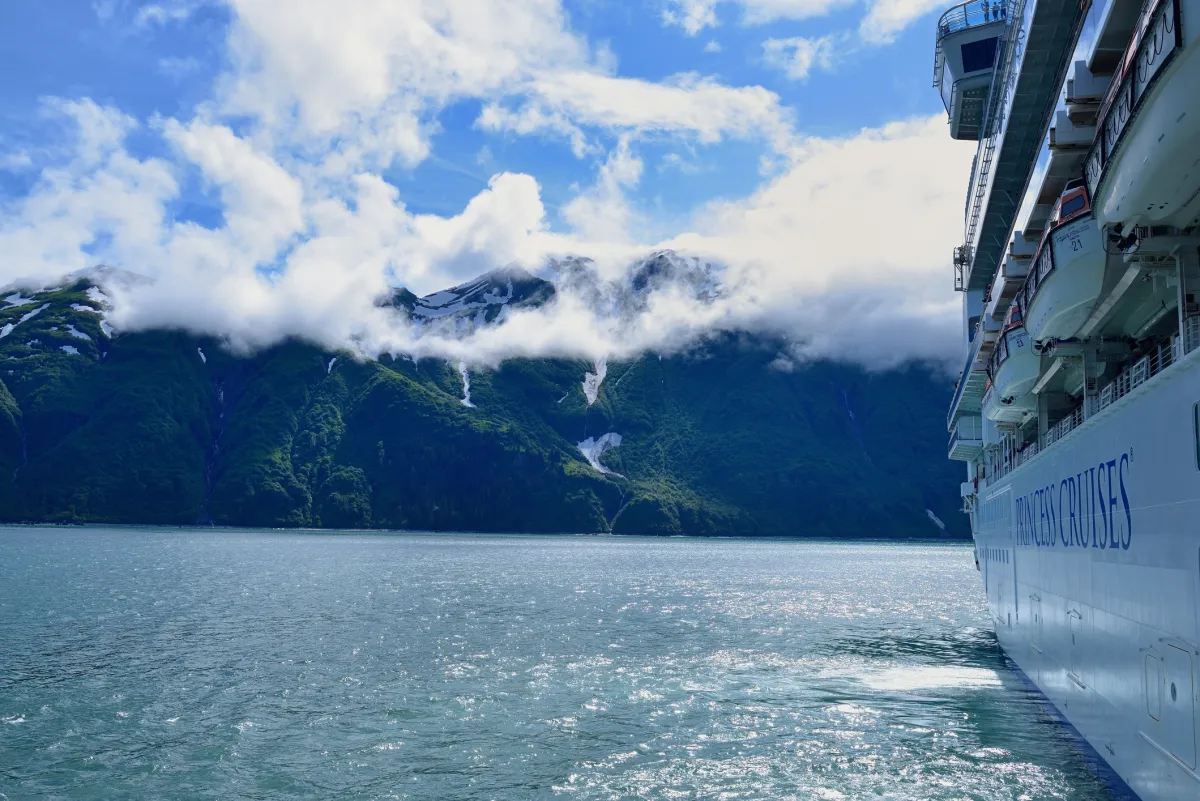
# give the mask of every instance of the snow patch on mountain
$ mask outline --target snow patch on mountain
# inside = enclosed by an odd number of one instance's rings
[[[945,531],[946,529],[946,525],[932,510],[926,509],[927,515],[931,520],[940,530]]]
[[[621,444],[622,438],[619,433],[611,432],[603,435],[597,439],[590,437],[576,445],[590,465],[599,472],[606,474],[619,475],[602,464],[601,460],[605,453]]]
[[[61,350],[68,354],[79,355],[79,351],[76,347],[69,345],[59,346]]]
[[[17,324],[20,324],[26,322],[50,306],[49,302],[36,309],[26,313],[19,320]]]
[[[106,337],[111,338],[114,330],[112,326],[104,318],[99,323],[102,331]]]
[[[34,302],[34,299],[30,297],[23,297],[20,292],[16,292],[5,297],[4,300],[8,308],[25,305]]]
[[[72,325],[68,325],[67,328],[68,333],[73,337],[89,341],[92,340],[90,336],[84,332],[78,330]]]
[[[337,356],[333,356],[329,361],[327,365],[327,375],[330,375],[334,366],[337,361]]]
[[[85,293],[89,300],[102,306],[107,306],[111,305],[111,301],[105,293],[96,286],[92,286],[87,289]]]
[[[72,303],[70,307],[73,310],[79,312],[89,312],[97,314],[103,314],[103,311],[87,305],[76,303]]]
[[[582,386],[587,400],[587,407],[593,405],[597,399],[600,387],[607,373],[607,363],[606,359],[597,359],[594,363],[594,368],[595,372],[586,372]]]
[[[488,272],[469,282],[419,298],[404,301],[404,296],[412,297],[410,293],[399,289],[381,304],[385,306],[410,309],[409,314],[412,320],[432,333],[457,337],[470,334],[488,325],[502,322],[514,307],[540,306],[555,295],[554,286],[516,266]]]
[[[15,324],[9,323],[4,325],[2,329],[0,329],[0,339],[8,336],[12,331],[15,328]]]
[[[471,402],[470,391],[470,383],[469,372],[464,362],[459,362],[458,369],[463,381],[463,397],[459,400],[464,406],[475,409],[475,405]]]
[[[207,359],[201,348],[197,346],[197,352],[203,363],[207,364]]]

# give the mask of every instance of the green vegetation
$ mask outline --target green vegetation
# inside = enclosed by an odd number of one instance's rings
[[[935,536],[940,532],[925,512],[932,509],[956,535],[965,535],[965,519],[956,512],[958,471],[946,458],[941,416],[949,387],[918,368],[882,375],[824,362],[783,371],[772,365],[778,350],[761,340],[732,336],[707,343],[691,354],[610,364],[597,401],[589,407],[580,384],[591,365],[578,360],[521,360],[471,374],[472,409],[461,403],[462,379],[450,364],[404,358],[361,361],[293,342],[241,359],[211,341],[167,331],[106,335],[82,281],[0,311],[0,434],[0,518],[7,521],[139,523],[454,530],[857,536]],[[597,472],[582,456],[576,443],[612,431],[624,439],[602,458],[610,473]],[[398,307],[412,301],[398,292]]]

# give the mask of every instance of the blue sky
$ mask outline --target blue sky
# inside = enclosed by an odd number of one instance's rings
[[[0,83],[0,196],[7,218],[0,226],[0,270],[7,281],[45,279],[101,261],[152,277],[175,296],[211,285],[244,300],[243,315],[263,326],[263,342],[310,322],[280,323],[281,309],[312,306],[313,325],[325,324],[353,290],[401,283],[426,292],[491,267],[516,262],[534,269],[548,257],[573,253],[620,265],[657,246],[677,247],[725,263],[744,282],[756,274],[755,296],[778,295],[792,309],[882,283],[902,286],[943,332],[953,304],[938,275],[958,227],[970,149],[952,144],[938,125],[940,102],[930,85],[933,25],[941,6],[923,0],[443,0],[42,0],[0,6],[0,54],[8,77]],[[850,255],[829,243],[863,238],[862,201],[874,208],[874,250]],[[221,332],[233,324],[201,301],[195,327]],[[746,315],[812,328],[761,301]],[[128,325],[151,325],[157,318],[130,308]],[[922,359],[937,337],[927,332],[913,350]],[[316,293],[309,272],[320,272],[333,288]]]

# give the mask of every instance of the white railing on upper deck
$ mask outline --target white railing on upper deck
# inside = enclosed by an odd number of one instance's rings
[[[1084,409],[1081,405],[1048,429],[1042,440],[1043,448],[1048,447],[1057,442],[1083,423],[1084,419]]]
[[[1180,337],[1176,334],[1169,340],[1124,369],[1115,379],[1102,389],[1099,394],[1096,412],[1104,409],[1135,390],[1147,381],[1179,360],[1183,354],[1180,349]],[[1200,325],[1196,334],[1200,338]],[[1200,318],[1189,318],[1195,321]]]
[[[1200,347],[1200,314],[1184,320],[1182,335],[1176,334],[1127,366],[1095,396],[1085,398],[1085,404],[1080,405],[1048,428],[1044,435],[1033,441],[1019,444],[1015,435],[1006,434],[998,450],[985,454],[985,471],[981,479],[984,485],[989,485],[1003,478],[1083,425],[1086,420],[1130,394],[1156,376],[1182,360],[1184,356]]]
[[[1183,328],[1184,342],[1184,354],[1189,353],[1200,347],[1200,315],[1195,315],[1185,319]]]

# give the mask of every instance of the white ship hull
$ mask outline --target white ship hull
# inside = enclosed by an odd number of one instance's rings
[[[1200,473],[1195,414],[1200,395],[1200,350],[1180,364],[1158,375],[1004,477],[980,488],[972,520],[980,567],[1000,643],[1009,656],[1143,801],[1194,801],[1200,797],[1200,776],[1197,772],[1197,711],[1200,705]]]

